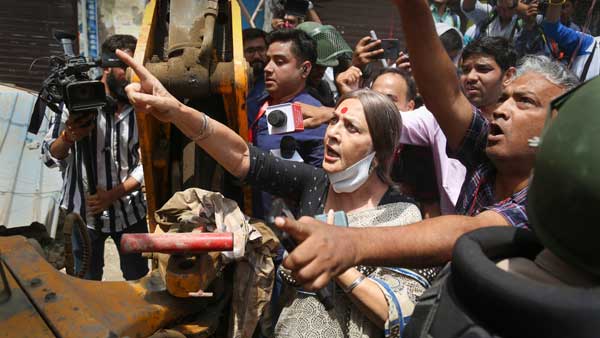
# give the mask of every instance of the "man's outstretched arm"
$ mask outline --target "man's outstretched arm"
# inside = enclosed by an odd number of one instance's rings
[[[447,138],[449,146],[453,149],[457,149],[472,121],[473,113],[470,103],[461,91],[456,68],[445,51],[437,35],[431,13],[426,1],[422,0],[394,0],[402,20],[402,26],[411,62],[412,71],[420,92],[428,109],[433,113]]]
[[[508,225],[507,221],[501,214],[494,211],[486,211],[474,217],[450,215],[433,218],[409,225],[397,227],[343,228],[327,225],[304,216],[300,221],[278,218],[275,223],[283,230],[291,234],[298,242],[303,241],[284,261],[284,266],[293,271],[295,277],[308,289],[318,289],[324,287],[330,279],[340,274],[350,267],[361,264],[380,266],[424,267],[440,265],[450,260],[455,242],[461,236],[470,231],[487,226]]]

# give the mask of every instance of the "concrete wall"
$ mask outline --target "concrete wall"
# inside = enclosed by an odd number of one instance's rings
[[[79,29],[80,35],[80,50],[84,51],[86,55],[95,57],[99,55],[101,43],[109,36],[115,34],[129,34],[138,37],[142,21],[147,0],[77,0]]]

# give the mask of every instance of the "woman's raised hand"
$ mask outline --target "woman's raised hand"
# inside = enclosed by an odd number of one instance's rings
[[[172,122],[177,115],[177,111],[184,105],[180,102],[167,91],[157,78],[152,75],[143,65],[138,63],[130,56],[126,53],[117,49],[116,52],[117,56],[131,68],[136,73],[140,80],[140,83],[131,83],[125,89],[129,99],[136,112],[142,112],[151,114],[159,120],[165,122]]]

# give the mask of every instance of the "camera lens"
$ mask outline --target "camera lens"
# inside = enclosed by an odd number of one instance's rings
[[[92,97],[95,92],[94,91],[90,86],[78,86],[77,89],[75,96],[79,99],[88,99]]]
[[[283,111],[279,110],[275,110],[271,112],[270,112],[267,118],[268,123],[272,125],[274,127],[281,127],[285,126],[287,122],[287,118],[285,113]]]

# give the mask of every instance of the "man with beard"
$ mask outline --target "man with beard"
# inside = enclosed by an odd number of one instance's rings
[[[253,73],[253,79],[252,88],[249,92],[247,98],[248,123],[251,124],[254,120],[256,116],[255,115],[259,110],[258,100],[265,92],[264,69],[267,59],[266,53],[267,49],[266,38],[266,33],[260,29],[254,28],[248,28],[243,31],[243,35],[244,57],[252,69]]]
[[[127,82],[124,68],[113,67],[104,69],[100,81],[104,84],[108,103],[94,115],[81,116],[75,115],[64,116],[56,115],[42,146],[42,153],[45,164],[50,167],[60,166],[64,180],[60,207],[68,213],[73,212],[80,214],[86,221],[91,242],[90,255],[90,266],[84,278],[101,281],[104,263],[104,242],[110,235],[119,249],[122,234],[147,232],[146,213],[146,203],[141,190],[141,184],[143,180],[143,169],[140,161],[138,135],[135,114],[124,91]],[[148,262],[139,254],[120,254],[120,266],[125,280],[134,280],[142,277],[148,273]],[[129,35],[113,35],[102,44],[102,54],[114,53],[117,48],[123,50],[132,55],[136,45],[136,39]],[[95,195],[89,195],[85,165],[81,159],[84,151],[91,151],[94,162],[97,186]],[[75,231],[72,238],[76,272],[81,269],[82,250],[80,233]],[[83,149],[77,142],[89,135],[93,149]]]

